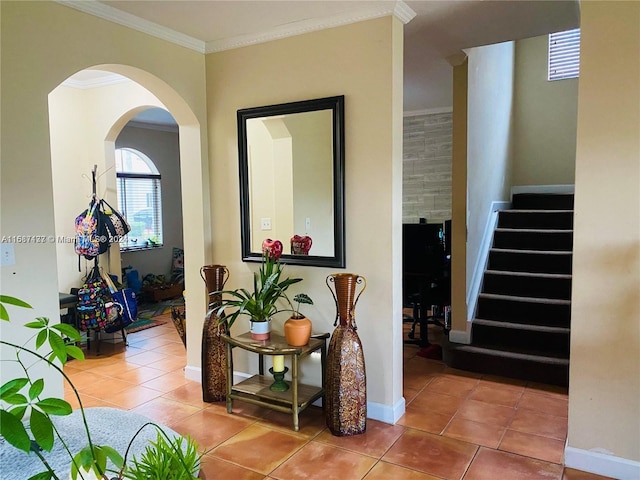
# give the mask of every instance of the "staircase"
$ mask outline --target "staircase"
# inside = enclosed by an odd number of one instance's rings
[[[573,224],[573,194],[515,194],[512,200],[512,209],[499,212],[498,222],[483,279],[482,290],[478,298],[476,317],[472,324],[472,343],[468,345],[451,345],[446,363],[455,368],[557,385],[568,386],[571,303]]]

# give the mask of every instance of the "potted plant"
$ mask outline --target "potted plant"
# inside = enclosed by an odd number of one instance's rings
[[[70,478],[109,480],[148,478],[180,480],[195,479],[200,466],[201,454],[197,454],[197,446],[192,439],[180,437],[171,438],[157,425],[152,422],[144,423],[129,442],[124,457],[115,449],[107,445],[99,445],[94,442],[79,393],[62,368],[69,356],[84,361],[84,353],[74,343],[80,341],[80,333],[69,324],[51,324],[48,318],[39,317],[23,326],[34,331],[34,335],[28,342],[35,340],[35,349],[0,339],[0,346],[14,348],[16,357],[13,361],[19,365],[24,374],[5,382],[0,388],[0,436],[9,445],[42,461],[44,470],[31,476],[28,480],[60,480],[61,473],[56,471],[57,466],[48,461],[48,453],[55,449],[70,459],[63,468],[70,470]],[[40,363],[60,373],[73,391],[78,401],[83,433],[86,437],[87,445],[78,452],[71,451],[69,436],[80,433],[59,429],[52,417],[72,415],[72,406],[61,398],[43,398],[45,383],[43,378],[34,379],[30,370]],[[135,455],[131,465],[127,460],[132,443],[148,425],[157,428],[158,439],[149,445],[138,461]],[[0,321],[11,321],[5,305],[23,308],[32,308],[29,304],[15,297],[0,295]],[[172,475],[162,476],[144,476],[145,466],[152,463],[171,465]],[[24,423],[28,420],[28,429]]]
[[[300,304],[307,304],[312,305],[313,303],[312,299],[307,294],[301,293],[292,298],[297,305],[295,309],[293,309],[291,317],[285,321],[284,326],[285,339],[289,345],[296,346],[303,346],[308,343],[311,335],[312,325],[311,321],[304,315],[300,314]]]
[[[286,292],[290,286],[301,281],[301,278],[283,278],[283,271],[284,267],[279,260],[282,250],[282,243],[277,240],[266,239],[263,243],[262,263],[258,272],[254,273],[253,284],[253,292],[243,288],[232,290],[213,292],[223,296],[217,311],[218,317],[227,323],[229,329],[240,315],[245,315],[249,317],[251,322],[251,336],[257,340],[267,340],[270,336],[270,322],[273,315],[283,311],[294,311]],[[277,302],[283,298],[289,308],[279,308]],[[224,311],[230,307],[237,309],[231,313]]]

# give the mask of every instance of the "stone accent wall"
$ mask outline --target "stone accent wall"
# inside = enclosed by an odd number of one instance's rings
[[[452,197],[452,112],[425,114],[404,117],[403,148],[403,223],[418,223],[420,218],[426,218],[428,223],[438,223],[451,219]]]

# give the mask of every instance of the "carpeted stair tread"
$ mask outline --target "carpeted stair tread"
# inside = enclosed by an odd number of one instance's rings
[[[477,318],[472,322],[477,325],[483,325],[488,327],[501,328],[505,328],[517,330],[522,330],[539,332],[561,334],[570,334],[570,328],[562,327],[558,327],[542,325],[526,324],[502,321],[496,321]]]
[[[573,229],[549,229],[527,228],[508,228],[500,227],[495,229],[496,232],[506,232],[529,233],[538,233],[542,234],[563,233],[573,233]]]
[[[517,296],[500,294],[490,293],[484,293],[484,292],[479,295],[480,298],[484,298],[498,300],[503,300],[515,302],[534,303],[548,304],[561,305],[571,305],[571,300],[559,299],[541,298],[533,297]]]
[[[521,193],[519,194],[514,194],[512,198],[512,207],[515,209],[540,209],[547,210],[552,209],[565,210],[574,208],[574,194],[560,194],[538,193]]]
[[[506,248],[492,247],[491,250],[498,253],[516,253],[521,254],[544,255],[572,255],[572,250],[561,251],[563,250],[550,250],[546,251],[542,250],[536,250],[518,249]]]
[[[571,210],[499,210],[497,228],[530,229],[542,229],[546,230],[553,229],[573,229],[574,221],[574,212]]]
[[[551,279],[571,279],[573,275],[569,274],[550,273],[530,272],[513,271],[499,270],[495,270],[487,269],[484,273],[495,275],[513,276],[524,277],[546,278]]]
[[[572,213],[575,211],[571,209],[513,209],[507,210],[499,210],[499,213],[511,214],[512,213],[545,213],[549,214],[562,213]]]
[[[463,345],[455,347],[458,351],[469,352],[504,358],[521,360],[550,365],[569,366],[569,359],[565,357],[553,356],[549,355],[548,352],[541,353],[530,351],[525,352],[519,351],[511,351],[507,349],[499,349],[487,347],[480,345]]]

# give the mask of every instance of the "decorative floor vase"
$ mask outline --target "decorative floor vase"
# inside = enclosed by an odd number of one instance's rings
[[[333,333],[328,347],[326,380],[325,409],[327,426],[334,436],[346,436],[364,433],[366,429],[366,378],[364,356],[361,342],[358,336],[355,321],[355,306],[360,296],[366,287],[366,279],[356,274],[344,273],[328,275],[326,282],[334,297],[337,310],[335,325],[337,326]],[[358,285],[362,285],[362,289],[356,294]]]
[[[205,281],[209,295],[208,300],[209,309],[204,322],[202,340],[202,352],[201,363],[203,402],[215,402],[225,400],[226,396],[226,377],[227,373],[226,358],[226,347],[220,336],[227,331],[226,324],[221,320],[216,311],[221,301],[221,294],[211,295],[222,289],[228,278],[228,269],[222,265],[209,265],[201,268],[201,275]]]

